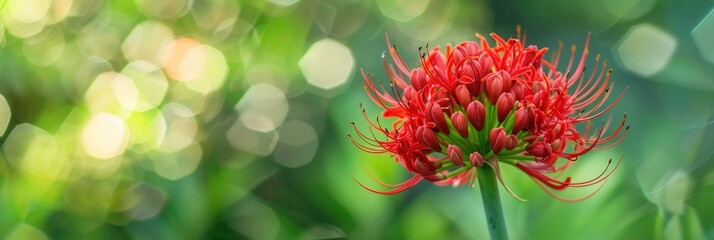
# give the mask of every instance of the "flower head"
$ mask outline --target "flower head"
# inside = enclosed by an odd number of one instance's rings
[[[473,186],[477,168],[487,164],[495,169],[499,179],[509,193],[513,194],[503,182],[499,169],[501,163],[514,166],[530,176],[539,186],[558,199],[567,200],[556,195],[552,190],[595,185],[605,180],[619,164],[609,170],[610,162],[598,178],[575,183],[570,177],[553,177],[562,173],[582,155],[594,150],[610,148],[623,140],[629,126],[625,127],[626,116],[614,127],[609,120],[596,127],[592,121],[612,108],[624,95],[626,88],[612,101],[607,101],[611,94],[610,72],[605,61],[599,66],[599,55],[595,59],[595,68],[589,73],[584,72],[588,53],[589,35],[580,57],[576,59],[576,46],[572,47],[570,58],[562,72],[557,69],[561,58],[562,44],[549,60],[545,60],[548,49],[525,45],[525,38],[519,35],[506,40],[495,34],[490,35],[496,46],[491,46],[483,36],[477,34],[478,42],[465,41],[455,46],[446,45],[444,52],[438,45],[430,50],[420,48],[420,67],[410,68],[386,38],[393,64],[383,61],[391,83],[388,87],[377,85],[362,71],[365,82],[364,87],[371,100],[383,109],[381,117],[394,119],[391,129],[383,126],[378,117],[374,122],[364,113],[370,127],[369,132],[361,131],[355,126],[356,137],[349,137],[360,150],[372,153],[389,153],[414,176],[401,184],[392,185],[380,183],[394,189],[382,191],[360,185],[373,192],[385,194],[398,193],[415,185],[425,179],[440,185],[458,186],[468,182]]]

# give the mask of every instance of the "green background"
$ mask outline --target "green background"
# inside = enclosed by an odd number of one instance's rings
[[[519,170],[506,166],[502,172],[509,186],[528,202],[520,202],[502,192],[508,228],[513,239],[714,239],[714,173],[711,160],[714,147],[714,16],[711,12],[714,3],[707,1],[644,0],[566,1],[466,1],[444,0],[345,1],[289,0],[257,1],[202,0],[112,1],[76,0],[1,0],[0,5],[0,108],[0,238],[17,239],[236,239],[313,239],[343,237],[358,239],[482,239],[488,236],[477,187],[437,187],[424,182],[400,194],[383,197],[360,188],[351,177],[374,187],[368,172],[387,182],[398,182],[410,177],[402,167],[386,155],[367,155],[353,146],[344,134],[352,132],[350,121],[366,126],[358,104],[365,103],[369,117],[380,113],[363,92],[360,69],[386,81],[381,56],[386,49],[385,32],[411,67],[417,66],[417,47],[474,40],[474,33],[513,36],[519,23],[527,33],[528,43],[555,49],[562,40],[566,57],[571,43],[581,47],[591,31],[590,68],[596,52],[615,69],[612,78],[617,92],[629,85],[628,93],[609,113],[617,120],[625,111],[632,127],[626,139],[615,148],[586,154],[566,173],[578,180],[596,176],[610,159],[625,155],[619,168],[597,195],[579,203],[564,203],[551,198]],[[575,198],[586,192],[570,191],[562,195]]]

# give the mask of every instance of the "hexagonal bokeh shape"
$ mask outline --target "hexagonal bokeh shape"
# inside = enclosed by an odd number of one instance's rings
[[[614,53],[624,66],[629,70],[643,76],[650,76],[659,72],[668,64],[677,47],[677,40],[675,37],[661,29],[650,24],[640,24],[631,28],[616,45],[614,49]]]
[[[309,84],[324,90],[332,90],[343,85],[348,82],[350,74],[352,73],[354,66],[354,59],[352,53],[347,47],[340,43],[330,39],[325,39],[314,43],[299,61],[299,66],[304,76]]]
[[[423,14],[430,2],[430,0],[395,0],[393,1],[376,1],[379,9],[383,15],[394,20],[402,22],[406,22],[411,20]]]
[[[9,105],[7,101],[1,93],[0,95],[0,136],[3,136],[9,124],[9,123],[11,116],[11,110]]]
[[[268,0],[271,2],[280,6],[287,7],[292,5],[300,1],[298,0]]]
[[[711,63],[714,63],[714,45],[712,44],[714,41],[714,9],[706,15],[692,31],[691,33],[695,43],[700,53],[704,59]]]

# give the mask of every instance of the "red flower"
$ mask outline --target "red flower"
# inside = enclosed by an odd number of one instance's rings
[[[625,116],[610,134],[604,134],[612,124],[609,120],[594,130],[591,121],[611,109],[624,95],[626,88],[609,104],[606,100],[611,96],[610,69],[606,69],[606,62],[598,70],[599,56],[591,73],[585,73],[585,63],[588,53],[589,35],[580,58],[575,61],[576,46],[572,47],[570,58],[564,72],[556,70],[561,56],[562,44],[549,60],[544,59],[548,48],[538,48],[532,45],[525,47],[525,36],[521,41],[520,30],[517,37],[506,40],[495,34],[490,35],[496,42],[492,48],[485,38],[477,34],[479,42],[465,41],[453,47],[447,45],[443,53],[438,46],[421,54],[419,68],[409,68],[393,46],[388,49],[394,64],[389,64],[384,59],[384,65],[391,82],[390,87],[378,86],[362,71],[365,82],[365,89],[370,98],[383,109],[382,117],[395,119],[391,129],[381,125],[379,119],[372,121],[364,114],[370,126],[369,133],[354,128],[359,140],[349,137],[359,149],[372,153],[391,153],[414,177],[398,185],[380,184],[394,188],[388,191],[380,191],[358,184],[371,191],[383,194],[395,194],[413,186],[424,179],[443,185],[457,186],[470,181],[472,187],[476,176],[474,169],[486,163],[495,169],[499,179],[503,185],[498,163],[513,165],[531,177],[539,186],[558,199],[566,200],[555,195],[551,190],[590,186],[604,181],[620,163],[608,171],[609,165],[598,178],[582,182],[573,182],[569,176],[562,180],[548,175],[562,173],[582,155],[594,150],[609,148],[619,143],[626,135]],[[580,122],[586,125],[582,132],[575,128]]]

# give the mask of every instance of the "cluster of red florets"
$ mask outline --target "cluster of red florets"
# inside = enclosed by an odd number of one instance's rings
[[[490,34],[496,43],[492,48],[484,37],[477,35],[481,42],[465,41],[453,47],[447,45],[443,54],[438,46],[421,54],[420,67],[410,69],[393,46],[388,49],[395,64],[384,62],[392,87],[377,86],[363,71],[366,91],[371,99],[383,109],[382,117],[395,119],[391,129],[383,127],[379,121],[371,121],[365,116],[370,125],[370,132],[355,130],[361,141],[351,138],[360,149],[373,153],[391,153],[414,177],[398,185],[391,185],[394,189],[387,191],[369,190],[379,193],[390,194],[402,191],[424,179],[437,183],[457,186],[476,179],[474,171],[485,163],[496,169],[500,180],[499,162],[515,166],[532,177],[538,184],[552,194],[549,189],[561,190],[570,187],[590,186],[606,179],[612,171],[605,170],[599,177],[585,182],[571,182],[570,176],[561,181],[545,174],[563,171],[580,156],[592,150],[609,148],[620,142],[625,137],[625,116],[616,128],[605,137],[610,121],[604,122],[598,130],[592,131],[591,120],[602,115],[619,101],[625,90],[612,102],[606,103],[612,86],[609,82],[611,70],[606,70],[606,62],[598,71],[599,55],[596,59],[596,67],[589,75],[584,72],[589,36],[579,61],[575,63],[575,46],[564,73],[557,70],[562,45],[549,61],[544,59],[547,48],[527,47],[517,38],[503,39],[495,34]],[[584,122],[586,126],[581,132],[575,127]]]

